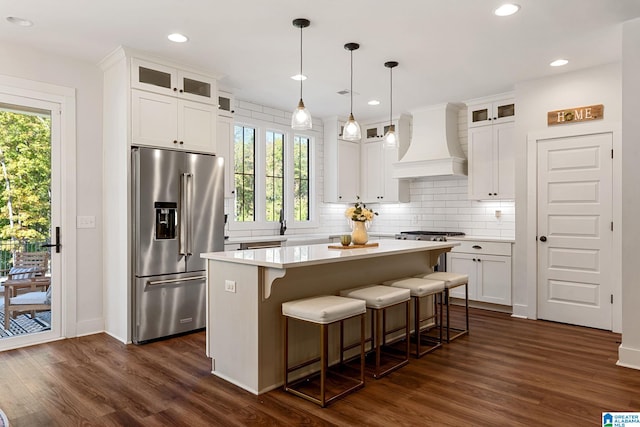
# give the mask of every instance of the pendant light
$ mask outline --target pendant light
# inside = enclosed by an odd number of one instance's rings
[[[294,27],[300,28],[300,99],[297,107],[292,114],[291,123],[291,128],[298,130],[305,130],[312,129],[312,119],[310,113],[305,107],[302,97],[302,83],[303,79],[302,68],[302,29],[308,27],[310,23],[309,19],[300,18],[292,20]]]
[[[350,51],[351,57],[350,87],[350,114],[346,124],[344,125],[343,132],[343,139],[351,141],[359,141],[361,138],[361,129],[359,123],[354,119],[353,112],[353,51],[359,48],[359,43],[348,43],[344,45],[345,49]]]
[[[399,144],[397,135],[395,132],[395,127],[392,121],[392,112],[393,90],[393,84],[392,69],[398,66],[398,62],[394,61],[389,61],[384,64],[390,71],[390,106],[389,113],[390,115],[388,131],[385,134],[383,138],[383,147],[391,149],[398,147]]]

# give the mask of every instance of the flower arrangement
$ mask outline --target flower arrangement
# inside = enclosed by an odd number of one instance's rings
[[[345,216],[349,219],[353,221],[363,222],[372,221],[374,217],[379,214],[372,210],[368,209],[364,203],[357,201],[353,206],[348,208],[345,212]]]

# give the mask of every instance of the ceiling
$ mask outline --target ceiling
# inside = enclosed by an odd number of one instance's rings
[[[1,0],[0,42],[26,45],[96,64],[120,44],[213,72],[221,76],[220,86],[233,92],[237,98],[285,110],[293,110],[299,98],[299,83],[289,77],[299,72],[300,30],[291,25],[294,18],[308,18],[312,24],[303,30],[304,58],[303,71],[308,77],[303,86],[305,104],[315,118],[349,114],[349,97],[336,93],[349,87],[349,54],[342,46],[349,41],[362,45],[354,54],[354,114],[357,119],[386,118],[389,114],[389,71],[383,64],[391,59],[400,62],[393,72],[394,88],[393,113],[409,111],[422,106],[449,101],[455,102],[512,90],[515,83],[617,61],[621,55],[621,22],[640,16],[640,0],[516,0],[522,9],[511,17],[499,18],[492,13],[502,0],[226,0],[120,0],[98,1],[76,0]],[[178,31],[190,37],[189,43],[177,44],[167,41],[166,35]],[[33,27],[20,27],[4,20],[10,15],[34,21]],[[551,68],[549,62],[563,57],[570,61],[567,66]],[[371,98],[382,101],[376,108],[366,104]]]

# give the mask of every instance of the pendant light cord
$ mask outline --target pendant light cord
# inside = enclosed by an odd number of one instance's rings
[[[393,67],[390,67],[390,127],[392,124],[392,117],[393,99],[393,80],[392,75],[393,71]]]
[[[302,70],[303,58],[303,43],[302,34],[303,28],[301,25],[300,30],[300,98],[302,101],[302,88],[303,74]]]
[[[350,84],[351,88],[350,92],[350,113],[352,116],[353,104],[353,50],[350,50]]]

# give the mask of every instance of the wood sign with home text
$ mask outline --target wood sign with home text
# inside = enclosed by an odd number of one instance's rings
[[[548,112],[548,126],[554,125],[579,122],[595,120],[603,118],[603,112],[604,108],[603,104],[597,104],[588,106],[578,107]]]

